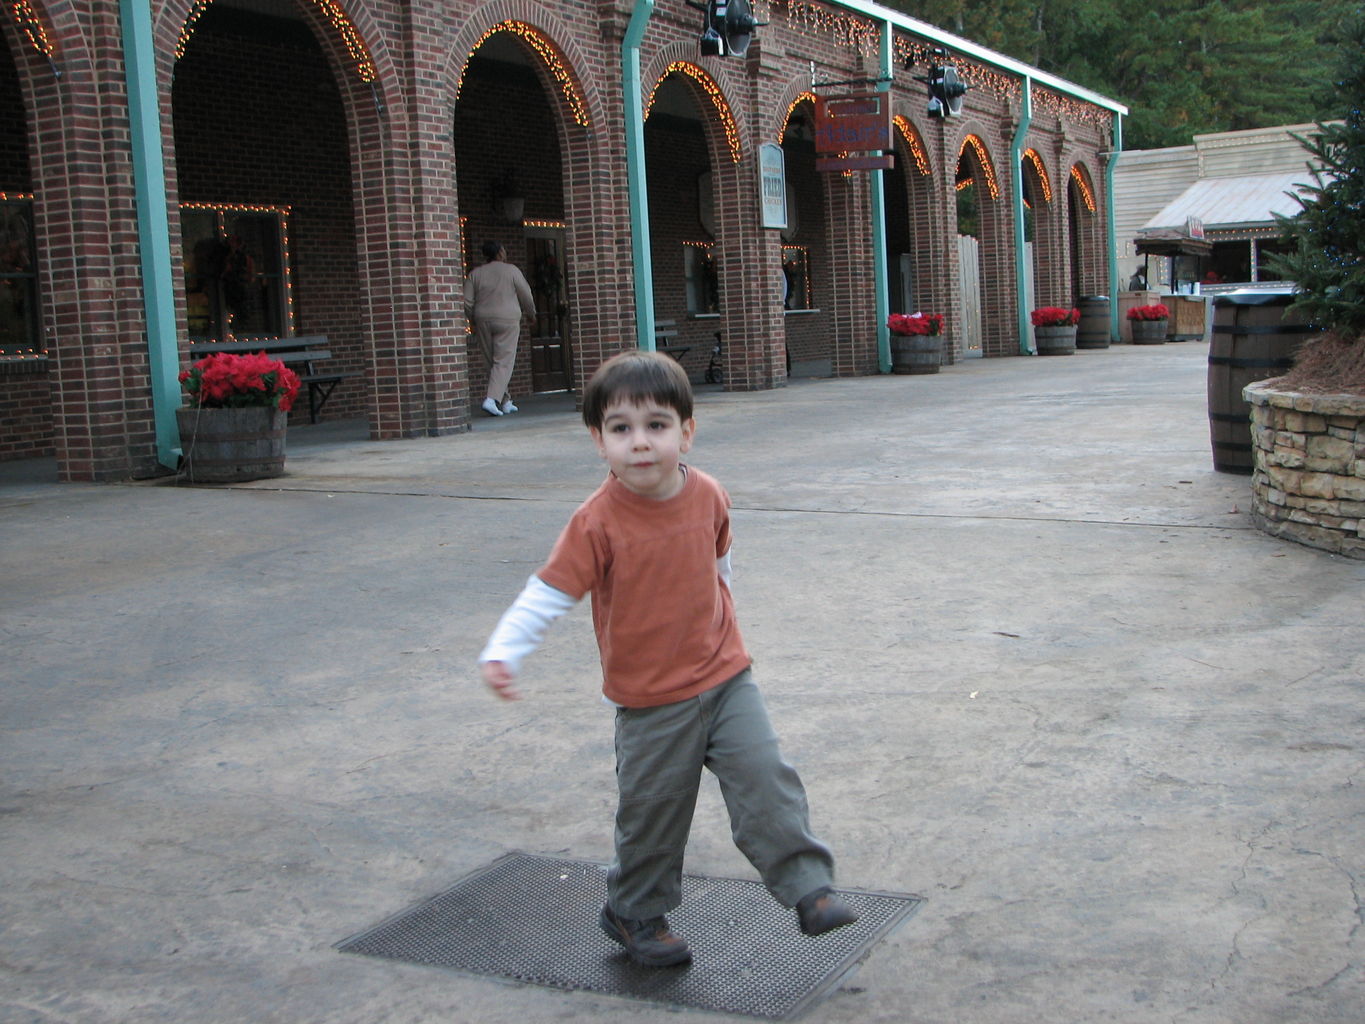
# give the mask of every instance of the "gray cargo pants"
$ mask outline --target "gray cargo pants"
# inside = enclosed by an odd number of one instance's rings
[[[833,884],[833,863],[830,851],[811,834],[806,796],[797,772],[783,760],[763,700],[747,669],[729,681],[686,701],[650,708],[617,708],[615,736],[619,798],[615,835],[616,858],[608,874],[608,903],[621,918],[650,919],[672,910],[680,904],[683,858],[704,766],[717,776],[730,817],[734,842],[754,866],[773,897],[789,908],[812,890]]]

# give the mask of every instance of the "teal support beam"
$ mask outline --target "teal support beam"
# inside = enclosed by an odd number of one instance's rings
[[[1011,161],[1010,175],[1014,228],[1014,242],[1017,318],[1020,353],[1026,355],[1036,354],[1033,342],[1031,312],[1028,308],[1026,278],[1028,268],[1025,258],[1026,246],[1022,162],[1023,145],[1032,120],[1032,79],[1026,75],[1022,82],[1020,119],[1013,137],[1010,151]]]
[[[1113,145],[1106,161],[1105,172],[1105,202],[1107,229],[1109,296],[1111,342],[1119,342],[1121,335],[1118,302],[1118,296],[1122,283],[1119,278],[1114,201],[1114,172],[1122,150],[1122,113],[1116,111],[1113,115],[1114,127]]]
[[[875,276],[875,306],[877,322],[877,346],[879,367],[882,374],[891,372],[890,333],[887,324],[889,313],[888,267],[884,182],[885,171],[877,169],[871,172],[871,207]],[[885,94],[883,102],[889,102],[889,94],[892,78],[892,31],[890,22],[883,22],[880,41],[880,73],[876,91]]]
[[[634,9],[623,40],[622,65],[628,193],[631,226],[633,281],[638,348],[650,351],[655,350],[655,326],[653,306],[652,262],[644,146],[644,113],[640,77],[639,48],[654,7],[653,0],[635,0]]]
[[[175,411],[181,404],[169,232],[160,116],[156,90],[155,61],[150,7],[146,0],[120,0],[120,10],[131,137],[151,383],[158,462],[170,469],[178,468],[181,451]]]

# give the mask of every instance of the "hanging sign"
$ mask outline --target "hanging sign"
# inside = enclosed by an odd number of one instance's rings
[[[837,172],[857,170],[888,170],[894,167],[894,157],[890,154],[873,155],[867,154],[846,154],[840,157],[816,158],[816,170],[820,172]]]
[[[788,226],[784,152],[779,144],[767,143],[759,147],[760,198],[761,204],[761,227],[767,229],[784,229]]]
[[[891,93],[853,93],[848,96],[820,96],[815,98],[815,152],[827,154],[815,161],[815,171],[873,171],[893,167],[894,157],[879,150],[891,148]]]
[[[815,103],[815,149],[817,154],[827,154],[825,158],[816,160],[817,171],[841,171],[891,168],[895,162],[892,154],[879,151],[892,149],[892,115],[890,94],[885,91],[837,96],[817,97]]]

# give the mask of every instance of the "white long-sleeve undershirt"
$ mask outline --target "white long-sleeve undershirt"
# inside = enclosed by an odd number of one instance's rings
[[[550,626],[578,603],[570,595],[548,585],[533,574],[516,599],[500,619],[478,659],[479,663],[497,661],[506,664],[514,675],[518,674],[523,660],[540,646]],[[728,589],[731,584],[732,571],[730,555],[729,551],[717,560],[717,573]]]

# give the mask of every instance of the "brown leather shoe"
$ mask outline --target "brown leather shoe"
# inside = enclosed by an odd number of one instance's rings
[[[653,967],[674,966],[689,962],[693,956],[684,938],[672,932],[664,916],[643,920],[626,919],[619,916],[608,906],[604,906],[600,918],[600,926],[607,936],[624,947],[631,959],[642,966]]]
[[[797,903],[796,907],[801,931],[807,935],[816,936],[853,923],[858,919],[857,913],[841,898],[828,887],[823,887],[808,894]]]

